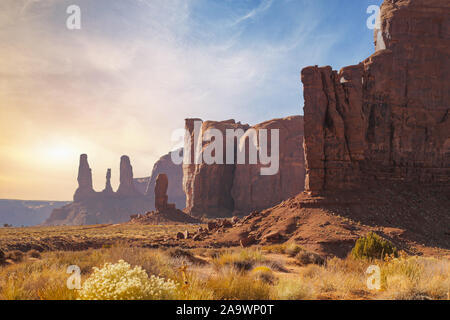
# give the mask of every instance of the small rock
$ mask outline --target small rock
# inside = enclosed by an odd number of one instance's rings
[[[216,222],[210,221],[212,222],[208,222],[208,229],[209,231],[213,231],[213,230],[217,229],[218,226]]]
[[[240,243],[241,247],[243,247],[244,248],[249,246],[255,243],[256,240],[255,239],[253,236],[247,236],[249,237],[244,237],[240,239]]]
[[[176,236],[177,239],[182,240],[180,239],[185,239],[185,237],[184,233],[180,232],[178,232]]]
[[[233,227],[233,223],[229,220],[228,219],[224,219],[223,221],[222,219],[222,224],[221,224],[223,228],[231,228]]]
[[[231,221],[234,225],[235,224],[239,222],[240,220],[240,218],[236,216],[234,216]]]
[[[268,242],[278,242],[282,241],[284,237],[283,236],[279,231],[275,231],[270,233],[265,236],[264,235],[264,239]]]
[[[193,238],[194,241],[201,241],[202,239],[200,234],[195,234]]]

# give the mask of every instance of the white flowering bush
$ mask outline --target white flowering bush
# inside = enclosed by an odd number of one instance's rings
[[[93,273],[84,283],[78,297],[82,300],[161,300],[173,298],[177,287],[175,282],[171,280],[167,280],[153,275],[149,278],[145,270],[138,266],[133,268],[126,262],[122,260],[115,264],[107,263],[100,269],[95,267]]]

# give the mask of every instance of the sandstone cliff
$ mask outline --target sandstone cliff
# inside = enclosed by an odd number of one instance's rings
[[[227,217],[234,214],[243,215],[275,204],[303,191],[304,187],[304,160],[302,144],[303,140],[303,119],[299,115],[282,119],[275,119],[252,127],[230,120],[221,122],[209,121],[203,122],[199,119],[186,119],[186,129],[189,134],[185,142],[185,152],[191,151],[185,158],[183,168],[183,185],[186,195],[186,211],[196,216],[219,217]],[[248,148],[249,132],[255,133],[257,138],[260,129],[279,129],[280,158],[278,174],[262,176],[260,172],[262,164],[250,164]],[[209,129],[216,129],[223,133],[223,164],[209,164],[202,161],[196,164],[195,153],[196,147],[199,151],[198,156],[202,159],[213,139],[206,138],[205,143],[203,134]],[[229,162],[226,158],[226,138],[225,134],[227,129],[240,130],[243,136],[235,139],[235,149],[233,161]],[[244,144],[247,156],[245,164],[237,164],[236,154],[237,146]],[[202,128],[197,128],[199,138],[195,137],[195,122],[200,123]],[[203,141],[198,147],[195,141]],[[269,149],[271,140],[269,132]],[[190,165],[185,161],[189,159]]]
[[[251,127],[257,134],[261,128],[268,130],[279,129],[279,172],[275,175],[260,175],[260,168],[264,165],[258,164],[237,164],[235,170],[232,191],[232,196],[234,200],[234,210],[237,215],[247,214],[254,210],[261,210],[277,204],[286,199],[296,195],[304,190],[305,173],[303,143],[303,117],[299,116],[294,116],[283,119],[275,119]],[[247,143],[246,149],[248,152],[248,139],[242,136],[240,144]]]
[[[372,181],[395,181],[439,185],[450,185],[450,2],[446,0],[386,0],[381,7],[381,30],[375,30],[376,53],[358,65],[346,67],[339,72],[334,71],[329,67],[307,67],[302,72],[304,91],[305,148],[307,173],[306,189],[313,192],[326,190],[357,189]]]
[[[237,123],[233,120],[219,122],[213,121],[206,121],[204,122],[199,119],[186,119],[186,129],[190,135],[185,142],[184,150],[185,154],[185,158],[183,166],[183,186],[186,196],[186,211],[195,216],[223,217],[230,216],[234,209],[234,202],[231,193],[233,182],[235,168],[234,164],[226,164],[225,153],[225,134],[227,129],[238,129],[247,130],[250,126]],[[203,154],[207,148],[210,142],[202,142],[201,146],[196,146],[196,142],[203,140],[202,133],[210,129],[217,129],[222,133],[224,138],[223,143],[224,149],[222,162],[225,164],[212,164],[202,163],[196,164],[196,148],[198,147],[198,155],[203,159]],[[200,121],[201,125],[199,139],[195,135],[194,123]],[[189,157],[190,164],[186,161]]]

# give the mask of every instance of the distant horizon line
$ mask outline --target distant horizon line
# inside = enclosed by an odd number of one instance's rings
[[[34,200],[18,199],[4,198],[0,198],[0,201],[24,201],[33,202],[31,201],[40,202],[73,202],[73,200]]]

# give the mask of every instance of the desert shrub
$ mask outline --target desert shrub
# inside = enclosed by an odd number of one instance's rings
[[[212,291],[214,295],[214,299],[221,300],[266,300],[270,299],[271,292],[271,288],[270,284],[264,282],[235,272],[231,271],[215,276],[206,280],[205,286]]]
[[[1,249],[0,252],[0,264],[3,264],[5,261],[5,255],[3,251]]]
[[[402,257],[389,260],[381,266],[381,280],[384,291],[384,296],[390,299],[407,300],[440,299],[448,299],[450,284],[450,264],[448,260],[441,260],[434,258],[416,257]]]
[[[283,254],[286,252],[287,245],[285,244],[273,244],[275,245],[271,245],[263,246],[262,249],[268,253]]]
[[[33,249],[31,250],[30,250],[27,252],[28,256],[33,258],[40,259],[41,257],[41,255],[39,251]]]
[[[361,238],[357,240],[354,248],[353,248],[351,253],[354,258],[359,259],[383,259],[387,255],[391,255],[398,256],[398,251],[396,247],[389,241],[370,231],[366,236]]]
[[[319,255],[313,252],[302,250],[295,256],[296,261],[301,265],[306,265],[313,264],[320,265],[324,264],[325,260]]]
[[[267,261],[262,254],[260,250],[250,249],[243,249],[238,251],[229,251],[222,254],[216,258],[213,258],[213,263],[217,268],[226,267],[232,267],[239,271],[249,271],[257,264],[261,264]]]
[[[141,267],[137,266],[132,269],[130,265],[121,259],[117,264],[106,263],[102,269],[95,268],[93,273],[84,283],[82,288],[79,293],[80,299],[85,300],[149,300],[170,299],[175,295],[176,287],[175,282],[153,275],[149,278],[147,274]]]
[[[24,256],[23,252],[18,250],[14,250],[14,251],[7,252],[6,256],[6,260],[7,259],[11,260],[17,263],[22,261]]]
[[[166,254],[170,257],[174,259],[179,259],[187,261],[194,264],[198,264],[201,265],[206,263],[204,260],[199,258],[195,257],[193,253],[187,250],[179,248],[171,248],[166,251]]]
[[[289,255],[290,257],[294,257],[300,252],[304,250],[302,247],[294,243],[290,243],[290,244],[286,246],[286,248],[285,253]]]
[[[252,276],[257,280],[270,284],[274,284],[276,280],[276,278],[273,272],[269,267],[265,266],[260,266],[253,268],[251,272]]]
[[[194,256],[193,255],[190,251],[179,248],[171,248],[166,251],[166,252],[170,257],[175,258],[185,258],[190,259]]]
[[[32,262],[28,260],[24,260],[23,262],[9,265],[0,269],[0,300],[68,300],[76,298],[76,292],[67,288],[66,284],[67,276],[65,268],[60,268],[52,263],[51,264],[46,261],[41,260]]]
[[[273,299],[282,300],[310,300],[315,298],[314,290],[311,284],[307,282],[302,279],[281,279],[273,289]]]

